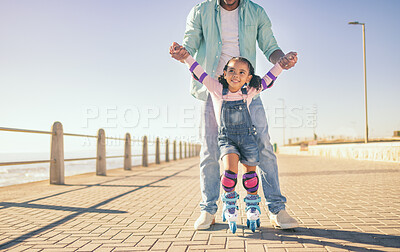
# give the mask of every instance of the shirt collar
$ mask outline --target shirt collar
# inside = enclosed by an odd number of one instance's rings
[[[248,0],[240,0],[240,2],[238,8],[242,8]],[[216,0],[215,9],[217,9],[217,11],[220,7],[220,1],[222,0]]]

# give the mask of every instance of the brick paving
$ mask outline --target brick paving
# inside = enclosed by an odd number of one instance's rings
[[[278,155],[282,193],[288,198],[287,211],[299,221],[300,227],[294,230],[276,230],[271,227],[266,212],[265,200],[261,204],[262,212],[261,227],[253,234],[245,225],[244,202],[240,201],[240,218],[237,234],[231,234],[226,223],[222,223],[219,210],[216,218],[217,224],[208,230],[194,232],[193,225],[199,214],[198,204],[200,200],[198,158],[194,158],[147,167],[133,167],[131,172],[120,169],[109,170],[107,176],[96,176],[92,174],[79,175],[66,178],[66,185],[49,185],[47,181],[12,186],[0,188],[0,250],[13,251],[218,251],[400,251],[400,164],[331,159],[316,157]],[[246,194],[239,184],[238,190],[242,197]]]

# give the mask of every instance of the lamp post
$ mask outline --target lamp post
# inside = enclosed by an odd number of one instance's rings
[[[350,22],[347,24],[354,25],[362,25],[363,39],[363,47],[364,73],[364,92],[365,110],[365,143],[368,143],[368,121],[367,102],[367,85],[366,66],[366,53],[365,34],[365,23],[360,23],[356,21],[354,22]]]

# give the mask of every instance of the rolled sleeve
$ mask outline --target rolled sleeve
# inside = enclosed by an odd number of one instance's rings
[[[259,18],[258,32],[257,39],[259,47],[264,54],[267,57],[268,61],[270,57],[273,52],[280,49],[274,36],[272,30],[271,26],[272,28],[271,22],[264,9],[260,9],[257,11],[260,11]]]
[[[186,23],[186,28],[183,41],[183,45],[191,55],[194,55],[197,51],[199,49],[203,34],[202,30],[201,21],[201,16],[198,9],[198,5],[194,6],[188,15]]]

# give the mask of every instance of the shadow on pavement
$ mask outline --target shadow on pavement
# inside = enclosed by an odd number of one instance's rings
[[[310,244],[326,246],[353,251],[383,251],[385,250],[374,249],[367,245],[376,245],[389,248],[400,248],[400,236],[387,235],[340,230],[332,230],[313,228],[306,228],[300,227],[295,229],[283,230],[279,230],[271,228],[262,227],[254,233],[249,232],[245,236],[245,238],[249,238],[285,242],[295,242],[303,244]],[[365,244],[365,247],[361,247],[361,244]]]
[[[192,165],[187,168],[174,173],[170,175],[166,176],[147,184],[138,187],[116,196],[103,201],[95,205],[85,208],[70,207],[33,204],[29,203],[31,202],[60,195],[69,192],[85,189],[94,186],[103,186],[99,184],[93,185],[85,185],[85,187],[67,191],[38,199],[32,200],[22,203],[3,202],[0,205],[4,207],[2,209],[9,207],[24,207],[33,208],[48,209],[66,211],[71,211],[75,213],[62,218],[45,226],[22,235],[7,242],[0,244],[0,250],[9,248],[18,244],[32,237],[50,229],[61,225],[77,217],[82,214],[89,212],[104,213],[124,213],[123,211],[107,210],[98,208],[133,192],[137,191],[141,189],[150,187],[154,184],[176,176],[181,173],[191,169],[198,166],[196,165]],[[115,179],[114,181],[120,179]]]

